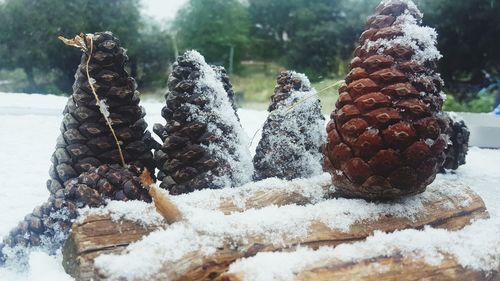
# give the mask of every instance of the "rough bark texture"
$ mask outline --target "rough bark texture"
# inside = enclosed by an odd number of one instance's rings
[[[226,185],[240,184],[245,183],[236,175],[245,173],[239,165],[247,160],[241,155],[240,142],[240,132],[236,129],[241,129],[233,105],[228,97],[228,83],[224,83],[224,72],[219,69],[215,72],[197,52],[190,51],[179,57],[174,64],[169,79],[166,97],[166,104],[162,111],[162,115],[166,121],[166,126],[156,124],[154,130],[164,142],[161,148],[155,152],[155,159],[159,170],[158,177],[162,182],[160,186],[169,190],[171,194],[180,194],[206,188],[220,188]]]
[[[194,252],[180,259],[182,264],[172,263],[165,264],[160,274],[156,277],[148,280],[162,280],[162,276],[175,276],[174,280],[211,280],[225,272],[230,264],[240,258],[254,255],[262,251],[271,251],[282,250],[298,244],[315,248],[324,245],[334,246],[343,243],[362,240],[377,231],[391,232],[397,230],[413,228],[419,229],[426,225],[453,230],[461,229],[475,219],[488,217],[484,203],[479,196],[469,189],[464,189],[472,197],[469,205],[452,209],[444,207],[450,205],[461,206],[460,202],[455,202],[453,198],[445,196],[425,203],[426,212],[414,219],[383,216],[373,220],[353,224],[348,232],[331,228],[318,221],[312,222],[308,237],[285,239],[285,243],[280,246],[268,244],[265,238],[266,234],[245,237],[245,243],[235,245],[235,241],[227,236],[227,245],[221,247],[212,255],[206,256],[201,252]],[[139,239],[143,235],[150,233],[156,226],[150,228],[124,221],[112,222],[109,217],[100,217],[90,216],[79,224],[74,226],[69,243],[65,245],[64,256],[65,264],[71,264],[67,267],[68,272],[79,280],[88,280],[89,274],[94,271],[92,267],[94,258],[101,253],[106,253],[112,245],[124,246]],[[297,202],[295,198],[284,194],[276,194],[275,199],[262,201],[262,206],[275,202],[292,204]],[[127,226],[128,232],[141,234],[136,236],[124,239],[121,234],[123,225]],[[93,276],[94,280],[108,280],[98,269]],[[221,210],[226,212],[234,210],[231,204],[220,204]],[[103,236],[99,229],[106,229],[106,235]],[[325,195],[329,190],[325,188]],[[202,237],[193,237],[194,240]]]
[[[324,118],[321,112],[321,104],[305,75],[296,73],[292,71],[287,71],[279,74],[276,87],[268,110],[269,114],[262,131],[262,137],[257,147],[253,161],[254,165],[254,181],[272,177],[276,177],[284,179],[304,178],[321,173],[323,158],[321,152],[321,147],[324,143],[326,138],[324,131]]]
[[[444,159],[444,150],[446,146],[446,121],[441,110],[443,100],[441,94],[442,81],[436,70],[436,61],[440,56],[435,47],[435,37],[432,30],[421,26],[421,14],[411,1],[392,0],[384,2],[377,7],[375,14],[368,19],[366,29],[360,38],[360,46],[356,49],[354,58],[351,62],[351,71],[346,78],[347,85],[339,90],[340,95],[330,121],[327,127],[328,143],[325,149],[325,164],[332,175],[334,183],[345,196],[372,199],[390,199],[423,192],[434,179]]]
[[[448,145],[445,151],[446,156],[445,161],[441,168],[442,173],[447,169],[456,170],[460,166],[466,163],[466,157],[468,150],[470,133],[464,121],[459,119],[453,114],[448,114],[447,120],[448,122],[448,128],[447,133],[449,138]]]

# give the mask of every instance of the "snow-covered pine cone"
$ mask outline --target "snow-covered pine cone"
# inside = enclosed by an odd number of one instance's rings
[[[166,104],[162,111],[162,115],[166,120],[166,126],[156,124],[154,130],[164,142],[160,150],[155,151],[155,160],[159,169],[158,178],[162,180],[161,187],[168,189],[172,194],[180,194],[206,188],[217,188],[240,185],[250,181],[253,170],[250,154],[247,145],[247,141],[227,93],[213,68],[206,63],[203,57],[197,51],[188,51],[177,59],[173,66],[168,83],[168,92],[166,96]]]
[[[460,166],[466,163],[466,156],[468,151],[469,141],[470,132],[464,121],[459,118],[456,114],[452,113],[447,113],[448,128],[447,132],[449,139],[448,146],[445,151],[446,156],[445,161],[441,167],[441,172],[445,172],[445,169],[455,170]]]
[[[325,164],[332,175],[333,181],[339,191],[348,197],[356,197],[370,199],[392,199],[407,195],[421,193],[434,179],[444,159],[444,150],[447,144],[446,123],[442,110],[443,99],[441,90],[443,82],[436,70],[436,62],[441,56],[435,46],[437,34],[432,28],[421,26],[421,13],[411,0],[384,0],[376,9],[375,15],[368,18],[366,29],[360,37],[360,45],[354,52],[355,57],[351,62],[351,70],[345,80],[347,85],[341,88],[335,111],[331,115],[331,120],[327,126],[328,144],[325,149]]]
[[[237,113],[237,107],[235,99],[235,95],[232,84],[227,73],[224,67],[222,66],[211,65],[216,74],[217,79],[222,82],[224,89],[225,90],[237,117],[240,122],[239,117]],[[153,131],[160,137],[163,142],[166,137],[166,132],[164,126],[160,124],[154,124]],[[158,147],[154,147],[154,150],[159,150],[161,145],[155,142],[154,145],[158,145]]]
[[[56,149],[52,156],[50,172],[51,179],[46,183],[51,194],[55,194],[59,190],[63,188],[65,182],[77,176],[91,167],[96,167],[102,164],[121,163],[116,143],[98,107],[87,78],[86,67],[91,42],[87,42],[88,51],[82,55],[81,62],[76,72],[73,91],[64,110],[64,116],[61,128],[61,134],[57,141]],[[143,118],[145,114],[144,109],[139,106],[139,95],[135,81],[125,70],[125,64],[128,59],[118,39],[111,32],[102,32],[93,35],[93,50],[89,66],[89,72],[98,97],[108,105],[109,117],[113,123],[113,127],[120,141],[126,163],[135,165],[142,168],[147,167],[150,171],[154,171],[154,162],[151,150],[152,136],[146,131],[147,125]]]
[[[225,90],[238,119],[239,121],[239,117],[237,113],[237,107],[235,99],[235,94],[234,92],[232,83],[231,83],[228,75],[226,69],[222,66],[217,66],[211,65],[214,70],[216,74],[217,79],[222,82],[224,89]]]
[[[255,170],[254,179],[259,180],[272,177],[276,177],[289,180],[296,178],[308,177],[322,173],[322,167],[323,157],[321,153],[321,146],[326,142],[326,136],[324,128],[324,118],[322,114],[320,101],[306,76],[292,71],[285,71],[278,75],[277,82],[268,111],[269,115],[262,130],[262,137],[257,147],[253,161]]]
[[[4,240],[5,246],[11,251],[18,251],[20,255],[27,247],[42,247],[53,253],[60,247],[65,240],[71,228],[72,222],[77,217],[79,209],[85,207],[98,207],[104,205],[107,199],[124,201],[133,200],[152,202],[148,192],[142,187],[139,178],[139,171],[136,167],[124,168],[117,164],[106,164],[82,173],[76,178],[67,181],[64,189],[60,189],[54,194],[42,205],[36,208],[20,222],[18,226],[12,230]]]

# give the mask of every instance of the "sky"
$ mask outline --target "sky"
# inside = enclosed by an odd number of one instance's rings
[[[147,16],[149,16],[158,21],[162,22],[173,19],[175,15],[178,10],[188,0],[142,0],[143,9],[143,13]]]

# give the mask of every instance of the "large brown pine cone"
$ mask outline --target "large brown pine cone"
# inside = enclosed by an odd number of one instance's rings
[[[161,186],[167,189],[173,194],[179,194],[205,188],[218,188],[243,184],[251,179],[252,169],[251,159],[242,129],[223,84],[218,78],[216,72],[205,62],[203,57],[196,51],[188,51],[175,62],[168,83],[168,92],[166,96],[166,104],[162,111],[162,115],[166,120],[166,126],[155,125],[155,131],[164,142],[162,148],[155,152],[155,160],[159,169],[158,178],[162,181]]]
[[[73,92],[64,111],[64,116],[61,128],[61,134],[58,138],[56,148],[51,160],[53,164],[50,169],[50,179],[47,184],[49,191],[54,194],[63,187],[65,182],[77,176],[91,167],[96,167],[102,164],[120,163],[120,159],[116,144],[108,127],[98,107],[86,75],[86,65],[90,48],[90,43],[87,39],[87,50],[82,56],[81,62],[75,75],[76,80],[73,86]],[[147,125],[143,118],[145,114],[144,109],[139,106],[139,94],[136,90],[135,80],[125,71],[125,64],[128,59],[118,39],[111,32],[102,32],[93,35],[93,50],[89,66],[89,71],[99,98],[107,104],[111,119],[118,138],[120,140],[124,156],[126,162],[140,167],[147,167],[150,171],[154,171],[154,162],[150,146],[151,142],[151,135],[146,131]]]
[[[276,87],[268,110],[269,114],[262,131],[262,137],[257,147],[253,161],[255,170],[254,179],[259,180],[272,177],[276,177],[284,179],[289,179],[308,177],[322,173],[322,167],[323,157],[321,153],[321,146],[326,142],[326,135],[324,129],[324,118],[322,114],[320,101],[306,76],[292,71],[287,71],[279,74]]]
[[[351,71],[346,78],[346,86],[341,88],[335,111],[331,115],[332,119],[327,126],[328,144],[325,148],[325,164],[332,175],[333,181],[340,192],[349,197],[357,197],[369,199],[391,199],[406,195],[421,193],[434,179],[444,159],[444,150],[447,144],[446,123],[441,109],[443,100],[441,90],[443,83],[436,71],[436,62],[441,56],[435,47],[437,35],[433,29],[421,26],[421,13],[410,0],[385,0],[377,7],[375,15],[368,18],[366,30],[360,37],[360,46],[356,49],[354,58],[351,62]]]
[[[71,228],[72,222],[77,217],[79,209],[85,207],[98,207],[104,205],[107,200],[139,200],[151,202],[151,198],[138,179],[139,171],[136,167],[124,168],[117,164],[110,165],[106,164],[90,170],[73,179],[67,181],[64,189],[59,189],[55,194],[50,196],[47,202],[36,208],[20,222],[18,226],[12,230],[4,240],[5,246],[12,252],[18,251],[17,255],[21,254],[28,247],[41,247],[53,253],[59,248],[65,240]],[[13,250],[14,246],[21,246]]]
[[[447,132],[449,139],[448,146],[445,151],[446,157],[444,162],[441,168],[441,172],[445,172],[446,169],[456,170],[460,166],[466,163],[466,157],[468,150],[470,133],[464,121],[457,116],[453,113],[447,113],[448,128]]]

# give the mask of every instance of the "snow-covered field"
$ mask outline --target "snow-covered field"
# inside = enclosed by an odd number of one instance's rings
[[[0,93],[0,217],[0,237],[6,235],[12,227],[36,206],[45,201],[48,196],[48,192],[45,187],[45,183],[48,177],[49,160],[58,135],[62,111],[66,102],[66,97],[18,94],[8,94]],[[489,232],[500,236],[500,150],[490,150],[471,148],[467,160],[467,164],[459,168],[455,174],[449,174],[441,177],[464,182],[470,186],[483,197],[489,210],[491,218],[480,225],[484,228],[489,228]],[[11,268],[0,268],[0,280],[18,281],[23,280],[73,280],[64,271],[60,265],[61,257],[50,257],[43,253],[37,252],[30,256],[30,269],[21,271]],[[265,120],[267,114],[263,111],[241,109],[239,113],[244,129],[251,139],[257,131],[250,150],[254,150],[260,137],[258,130]],[[160,114],[162,103],[158,102],[147,101],[142,103],[148,113],[146,119],[150,127],[155,123],[163,123]],[[434,235],[432,231],[426,230],[417,235]]]

